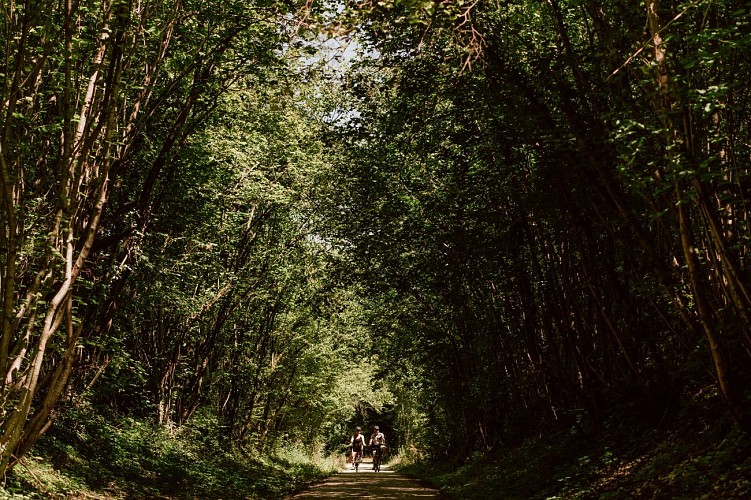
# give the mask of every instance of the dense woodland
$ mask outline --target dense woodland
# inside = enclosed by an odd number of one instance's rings
[[[497,1],[370,0],[336,8],[326,3],[267,0],[3,0],[0,25],[5,38],[0,50],[0,265],[2,325],[0,340],[0,474],[11,472],[59,420],[86,413],[148,421],[173,433],[198,421],[222,434],[237,454],[266,454],[292,443],[316,454],[336,451],[354,425],[382,424],[396,453],[455,463],[517,445],[540,433],[567,429],[588,437],[661,427],[680,418],[687,403],[706,398],[736,430],[751,426],[751,2],[727,0],[666,1],[588,0]]]

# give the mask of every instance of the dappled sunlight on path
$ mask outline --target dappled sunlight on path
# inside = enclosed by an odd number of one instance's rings
[[[389,470],[387,466],[383,465],[380,473],[373,473],[371,463],[363,463],[358,473],[348,468],[331,477],[324,482],[311,488],[307,491],[291,498],[296,499],[315,499],[364,498],[393,499],[415,499],[440,498],[439,494],[434,490],[423,486],[417,481]]]

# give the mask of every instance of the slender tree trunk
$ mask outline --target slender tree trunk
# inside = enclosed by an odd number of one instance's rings
[[[742,395],[738,388],[734,379],[733,369],[729,363],[727,353],[727,344],[718,331],[714,315],[707,297],[709,291],[703,277],[703,271],[697,256],[697,248],[693,233],[689,205],[690,201],[684,193],[687,188],[674,172],[675,179],[674,184],[674,192],[680,237],[680,243],[698,318],[705,338],[708,344],[718,386],[732,416],[741,425],[747,425],[748,419]],[[653,45],[658,93],[658,112],[660,119],[666,130],[667,151],[681,149],[681,154],[671,153],[675,162],[687,161],[680,154],[690,157],[693,139],[684,127],[684,123],[677,124],[675,118],[677,111],[671,95],[671,82],[667,62],[667,53],[657,0],[647,0],[647,18]]]

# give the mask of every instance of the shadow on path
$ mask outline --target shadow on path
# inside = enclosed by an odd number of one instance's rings
[[[371,463],[363,463],[358,472],[348,469],[344,470],[306,491],[291,498],[295,500],[300,499],[376,498],[381,499],[436,499],[441,498],[436,490],[421,485],[418,481],[391,471],[384,465],[379,473],[372,472]]]

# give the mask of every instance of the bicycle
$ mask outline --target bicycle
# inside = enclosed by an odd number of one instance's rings
[[[359,473],[359,466],[362,461],[363,452],[361,448],[360,450],[355,452],[353,458],[353,466],[355,471]]]
[[[374,472],[379,472],[380,470],[382,458],[382,454],[380,446],[374,446],[372,450],[373,462],[373,468]]]

